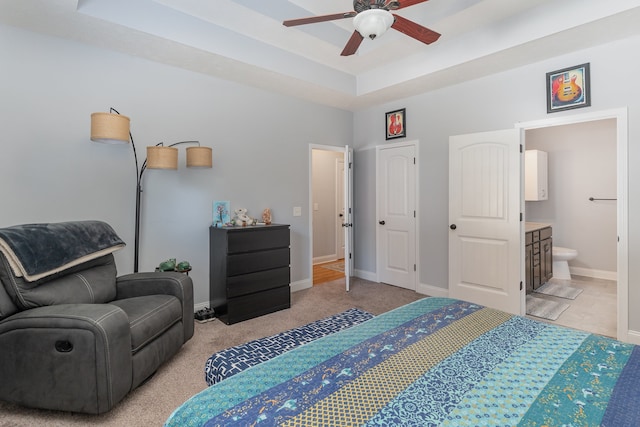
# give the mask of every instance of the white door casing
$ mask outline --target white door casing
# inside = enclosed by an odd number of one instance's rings
[[[454,136],[450,137],[449,152],[449,296],[516,314],[523,314],[522,298],[523,244],[524,225],[521,218],[522,206],[521,176],[522,172],[521,131],[517,129]]]
[[[376,234],[377,250],[377,281],[413,290],[416,290],[416,203],[417,175],[416,156],[417,147],[415,143],[378,146],[376,150],[376,193],[378,197],[376,205],[377,230]]]
[[[344,198],[344,221],[343,225],[344,231],[344,255],[345,281],[346,291],[350,290],[351,277],[353,274],[353,190],[353,169],[354,165],[353,158],[353,150],[347,145],[344,149],[344,176],[343,180],[344,188],[343,192]]]

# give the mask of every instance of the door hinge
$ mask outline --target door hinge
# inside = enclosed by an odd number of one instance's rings
[[[520,291],[524,290],[523,289],[523,283],[524,282],[520,281]]]
[[[413,267],[415,273],[416,270],[417,272],[417,268],[415,263]]]
[[[414,209],[413,216],[415,219],[416,217],[416,212]]]
[[[414,166],[416,163],[416,159],[414,156],[413,161]]]
[[[523,146],[524,145],[520,144],[520,153],[523,153]]]
[[[351,169],[352,167],[352,162],[349,162],[348,165],[348,169]]]
[[[523,220],[523,214],[521,211],[520,216],[520,222],[524,221]]]

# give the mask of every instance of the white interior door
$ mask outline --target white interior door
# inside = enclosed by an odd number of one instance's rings
[[[343,224],[344,232],[344,257],[346,290],[350,291],[350,279],[353,274],[353,186],[353,151],[348,145],[345,146],[344,163],[344,177],[343,181],[344,185],[344,220]]]
[[[345,163],[344,159],[336,160],[336,219],[337,223],[336,232],[336,253],[339,258],[345,258],[345,233],[342,227],[344,223],[345,213]]]
[[[516,314],[523,314],[522,299],[522,278],[524,246],[521,242],[524,231],[522,219],[521,180],[522,159],[520,133],[519,128],[501,131],[455,136],[450,137],[449,152],[450,156],[449,163],[449,293],[451,297],[469,301]]]
[[[414,144],[397,146],[382,146],[377,148],[377,235],[377,267],[378,281],[396,286],[416,290],[416,166],[415,162],[416,148]]]

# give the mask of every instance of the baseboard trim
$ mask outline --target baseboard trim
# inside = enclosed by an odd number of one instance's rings
[[[208,300],[207,302],[198,303],[194,305],[194,313],[202,309],[209,308],[209,306],[210,304]]]
[[[618,337],[618,339],[637,345],[640,345],[640,332],[638,331],[628,330],[627,332],[627,336],[625,337]]]
[[[355,276],[362,279],[374,282],[378,282],[377,278],[377,274],[368,271],[360,270],[355,270],[354,268],[354,276]]]
[[[313,258],[313,265],[320,264],[328,262],[337,261],[338,259],[336,254],[331,254],[333,255],[329,255],[318,257]]]
[[[570,267],[570,273],[573,275],[588,277],[597,279],[617,281],[617,271],[611,271],[599,270],[577,267]]]
[[[292,293],[295,292],[302,290],[311,288],[313,285],[311,280],[309,278],[294,282],[290,284],[290,289]]]
[[[417,286],[416,292],[422,294],[429,296],[436,297],[448,297],[448,289],[446,289],[430,285],[419,283]]]

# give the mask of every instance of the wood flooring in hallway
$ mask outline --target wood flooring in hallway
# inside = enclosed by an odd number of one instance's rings
[[[325,267],[329,265],[334,264],[340,261],[340,260],[319,264],[315,264],[313,267],[313,285],[324,283],[341,278],[345,276],[344,272],[333,270]]]

